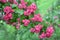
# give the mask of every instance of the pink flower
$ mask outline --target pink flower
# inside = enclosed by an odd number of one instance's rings
[[[41,16],[39,15],[41,14],[35,14],[33,18],[30,19],[33,21],[42,22],[43,21]]]
[[[19,3],[18,8],[23,9],[24,8],[25,10],[27,6],[26,5],[26,4],[20,4]]]
[[[24,10],[24,15],[27,16],[29,16],[31,14],[29,10],[25,11]]]
[[[21,3],[20,5],[19,3],[18,8],[23,9],[23,7]]]
[[[36,29],[32,28],[31,27],[30,32],[35,32],[35,30]]]
[[[20,24],[20,18],[17,18],[17,20]]]
[[[28,16],[33,13],[35,12],[36,8],[36,7],[35,3],[32,3],[31,5],[27,7],[26,11],[24,11],[24,15],[27,16]],[[22,6],[21,7],[22,9]]]
[[[21,4],[26,4],[28,3],[23,0],[20,0]]]
[[[21,4],[18,5],[18,8],[22,9],[26,9],[27,6],[25,5],[28,3],[23,0],[20,0]]]
[[[54,31],[54,28],[51,26],[49,26],[46,30],[46,37],[49,37],[47,38],[51,37]]]
[[[26,8],[29,9],[31,12],[34,12],[37,8],[35,3],[32,3],[31,5]],[[31,11],[31,10],[32,10],[33,11]]]
[[[35,26],[35,32],[38,33],[40,32],[43,26],[39,24]]]
[[[39,35],[39,38],[43,39],[44,37],[45,39],[46,35],[43,31],[41,35]]]
[[[35,3],[32,3],[31,6],[32,9],[35,10],[37,9],[37,7]]]
[[[4,11],[6,14],[11,13],[15,12],[14,11],[10,6],[6,6],[4,9]]]
[[[47,38],[51,37],[53,35],[47,32],[46,35]]]
[[[4,20],[9,20],[9,19],[7,15],[4,15]]]
[[[8,1],[6,0],[0,0],[0,2],[5,3]]]
[[[4,20],[8,21],[8,20],[12,19],[12,14],[10,12],[8,15],[7,13],[4,17]]]
[[[29,26],[27,25],[31,22],[29,20],[25,19],[21,21],[24,23],[24,26]]]
[[[8,2],[13,3],[13,0],[8,0]]]
[[[36,20],[34,17],[30,19],[33,21],[34,23]]]
[[[46,31],[47,32],[52,34],[54,31],[53,27],[51,26],[47,28]]]
[[[14,1],[12,2],[18,6],[18,2],[16,0],[12,0]]]
[[[18,29],[20,28],[20,24],[19,22],[16,26],[17,30]]]
[[[16,25],[15,21],[14,23],[12,23],[13,26],[17,26]]]

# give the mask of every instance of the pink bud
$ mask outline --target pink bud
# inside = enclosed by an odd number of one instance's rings
[[[45,39],[46,35],[44,32],[40,35],[39,34],[39,38],[43,39],[44,37]]]
[[[46,35],[47,38],[51,37],[53,35],[47,32]]]
[[[17,18],[17,20],[20,24],[20,18]]]
[[[20,28],[20,24],[19,22],[16,26],[17,30],[18,29]]]
[[[35,30],[36,29],[32,28],[31,27],[30,32],[35,32]]]
[[[28,25],[30,22],[30,20],[25,19],[21,21],[24,23],[24,26],[28,26]]]
[[[18,5],[18,2],[15,0],[13,0],[13,3],[17,5]]]
[[[43,26],[39,24],[35,26],[35,32],[38,33],[40,32]]]

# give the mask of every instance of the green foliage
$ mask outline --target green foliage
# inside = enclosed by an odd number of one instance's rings
[[[38,38],[38,35],[31,33],[29,29],[30,29],[28,25],[28,27],[24,27],[22,24],[20,27],[20,30],[18,30],[17,35],[17,36],[16,40],[40,40]],[[35,38],[36,39],[34,39],[34,38]]]
[[[6,22],[0,21],[0,40],[14,40],[15,36],[15,31],[16,31],[14,27],[5,23]]]

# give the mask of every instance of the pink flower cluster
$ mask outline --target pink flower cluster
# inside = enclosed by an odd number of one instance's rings
[[[33,18],[30,19],[33,21],[42,22],[43,21],[41,16],[39,15],[41,14],[35,14]]]
[[[4,16],[4,20],[8,21],[8,20],[12,19],[12,13],[14,12],[12,8],[10,6],[6,6],[4,9],[5,15]]]
[[[8,20],[12,19],[12,14],[10,12],[9,14],[5,14],[4,16],[4,20],[8,21]]]
[[[18,8],[22,9],[26,9],[27,6],[25,5],[28,3],[23,0],[20,0],[21,3],[18,5]]]
[[[53,27],[51,26],[47,28],[46,33],[46,37],[50,38],[48,37],[52,36],[52,34],[54,31]]]
[[[34,13],[37,8],[35,4],[36,3],[33,3],[29,6],[28,6],[26,11],[24,11],[24,15],[27,16],[28,16],[33,13]]]
[[[0,2],[5,3],[8,1],[6,0],[0,0]]]
[[[14,11],[10,6],[6,6],[4,9],[4,12],[7,14],[15,12]]]
[[[24,23],[24,26],[29,26],[27,25],[31,22],[29,20],[25,19],[21,21]]]
[[[54,31],[53,27],[51,27],[53,26],[49,27],[46,29],[46,33],[43,32],[40,36],[39,34],[39,38],[42,38],[40,39],[45,38],[47,37],[47,38],[51,37]]]
[[[28,26],[31,21],[35,23],[36,22],[43,22],[42,18],[40,14],[34,14],[37,8],[36,4],[34,3],[33,3],[29,6],[27,6],[27,2],[23,1],[25,0],[20,0],[20,3],[17,2],[17,0],[8,0],[8,2],[10,2],[17,5],[18,7],[19,8],[23,10],[24,10],[24,14],[19,16],[23,16],[30,17],[30,16],[32,13],[34,17],[32,18],[30,18],[26,19],[28,18],[23,18],[23,20],[19,20],[21,19],[19,18],[17,18],[17,22],[12,22],[11,24],[14,26],[18,29],[20,28],[20,24],[21,22],[19,21],[22,21],[22,24],[24,24],[24,26]],[[40,37],[41,39],[47,37],[47,38],[51,37],[54,31],[54,30],[52,26],[49,26],[46,30],[46,32],[45,32],[42,30],[43,26],[44,25],[39,24],[37,25],[35,25],[33,29],[32,27],[30,30],[32,33],[36,33],[40,34],[38,33],[43,32],[39,35],[39,39]],[[12,14],[14,11],[10,6],[6,6],[4,9],[4,13],[5,13],[4,17],[3,17],[6,22],[7,20],[7,22],[11,20],[13,16]],[[0,0],[0,2],[5,3],[7,2],[7,0]],[[11,3],[11,5],[12,5],[12,4]],[[15,20],[16,20],[16,19],[15,18]],[[30,20],[29,21],[29,19],[30,19]],[[47,24],[48,24],[48,23],[47,22]]]
[[[31,28],[30,31],[32,32],[39,33],[43,27],[43,26],[39,24],[34,27],[36,28]]]

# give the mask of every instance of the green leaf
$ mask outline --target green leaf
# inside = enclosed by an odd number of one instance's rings
[[[21,15],[25,12],[24,11],[17,8],[16,10],[15,8],[15,13],[19,13],[17,14]]]
[[[17,6],[18,5],[12,4],[12,8],[16,8]]]

